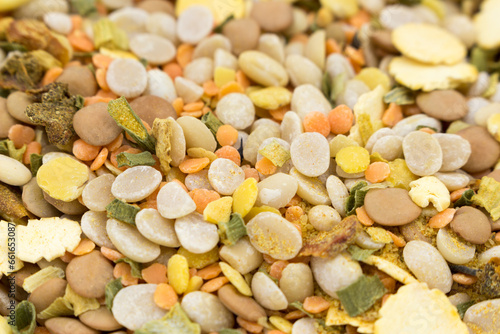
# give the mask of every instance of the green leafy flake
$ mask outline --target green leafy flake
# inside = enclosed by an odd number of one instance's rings
[[[264,264],[259,267],[258,272],[260,272],[264,274],[270,279],[277,285],[279,285],[279,280],[276,278],[270,275],[268,271],[270,265]]]
[[[304,0],[298,0],[294,2],[293,1],[293,6],[300,7],[304,8],[310,11],[318,11],[321,7],[320,3],[318,1]]]
[[[5,98],[6,98],[10,95],[11,91],[9,89],[5,89],[1,87],[0,88],[0,97]]]
[[[415,102],[415,92],[408,88],[400,86],[394,88],[390,91],[384,96],[384,102],[388,104],[391,103],[395,103],[398,105],[405,105],[414,104]]]
[[[73,308],[70,302],[63,297],[58,297],[46,308],[38,314],[38,318],[44,320],[56,317],[69,316],[73,316],[74,312]]]
[[[15,51],[26,52],[27,50],[27,48],[23,45],[18,43],[5,41],[0,41],[0,48],[7,52]]]
[[[487,51],[476,46],[476,47],[472,48],[471,53],[470,59],[470,63],[476,67],[479,72],[488,70],[488,62],[490,61],[491,57],[488,51]]]
[[[155,139],[148,132],[139,118],[132,109],[125,98],[123,96],[108,103],[108,113],[112,116],[116,123],[128,133],[138,144],[141,148],[155,154]]]
[[[64,298],[71,304],[74,311],[74,316],[78,316],[81,314],[90,310],[95,310],[99,308],[100,304],[96,298],[88,298],[81,296],[74,291],[69,284],[66,287]]]
[[[32,96],[34,103],[30,104],[26,109],[26,115],[30,118],[33,123],[44,126],[50,143],[52,144],[64,146],[70,143],[72,139],[76,137],[76,133],[73,127],[73,119],[74,115],[79,109],[79,104],[77,96],[70,94],[67,83],[55,82],[38,89],[27,91],[28,94]]]
[[[420,4],[422,0],[399,0],[398,2],[403,5],[410,6],[414,6]]]
[[[111,311],[113,304],[113,302],[114,298],[119,291],[123,288],[123,286],[121,282],[121,278],[118,278],[107,283],[105,289],[105,301],[107,308]]]
[[[6,89],[12,89],[24,91],[28,89],[33,89],[37,87],[39,82],[42,80],[45,70],[39,60],[34,56],[28,53],[20,53],[7,57],[0,69],[0,87]]]
[[[93,24],[94,42],[96,49],[103,47],[111,49],[127,50],[129,43],[128,37],[125,31],[121,29],[112,21],[106,18],[103,18]]]
[[[459,304],[456,306],[461,319],[463,319],[464,315],[468,308],[469,308],[476,303],[472,300],[470,301]]]
[[[241,332],[235,329],[223,329],[218,331],[218,334],[241,334]]]
[[[356,260],[357,261],[362,261],[364,260],[374,253],[377,250],[371,249],[363,249],[355,245],[351,245],[348,247],[348,251],[351,255],[352,259]]]
[[[129,204],[115,198],[111,203],[106,206],[107,216],[109,218],[113,218],[135,226],[135,218],[140,209],[137,207]]]
[[[303,308],[303,304],[301,302],[297,301],[296,301],[289,304],[289,307],[293,307],[299,310],[311,318],[314,318],[314,315],[311,313],[310,313]]]
[[[153,166],[156,162],[153,157],[151,153],[147,151],[136,154],[125,152],[119,153],[116,158],[117,159],[118,167],[128,166],[130,167],[144,165],[149,166]]]
[[[134,334],[165,334],[169,333],[182,334],[201,334],[201,328],[199,324],[193,323],[182,309],[178,302],[163,318],[156,320],[148,322],[139,329],[134,332]]]
[[[358,280],[347,287],[336,292],[345,310],[351,317],[355,317],[370,309],[375,303],[379,299],[388,291],[380,280],[377,275],[371,276],[362,275]]]
[[[96,6],[96,1],[94,0],[71,0],[71,4],[74,9],[82,16],[86,17],[90,16],[94,16],[98,14],[98,12]]]
[[[9,149],[7,143],[10,140],[6,139],[0,141],[0,154],[4,155],[9,156]]]
[[[201,119],[201,120],[207,127],[212,133],[215,136],[220,126],[224,125],[210,110],[209,112],[203,115]]]
[[[142,279],[142,273],[141,275],[142,268],[142,264],[139,263],[132,260],[128,258],[121,258],[117,260],[116,259],[115,263],[125,262],[131,266],[131,273],[133,277],[137,278]]]
[[[22,286],[25,291],[29,293],[33,292],[36,288],[40,286],[44,283],[51,279],[56,278],[65,278],[65,272],[61,268],[53,266],[48,266],[29,276],[25,278]]]
[[[496,72],[492,74],[491,74],[489,78],[488,88],[486,90],[481,96],[487,99],[494,95],[496,91],[498,82],[499,82],[499,74],[500,73]]]
[[[33,153],[33,154],[30,155],[30,168],[33,176],[36,176],[39,168],[42,166],[43,162],[43,156],[38,154]]]
[[[364,181],[360,181],[355,184],[351,190],[350,194],[345,203],[346,213],[347,216],[351,215],[355,213],[356,208],[361,207],[364,203],[364,199],[369,189],[364,189],[368,184]]]
[[[34,334],[36,327],[36,313],[35,306],[30,302],[25,300],[18,304],[15,310],[15,321],[14,332],[20,334]]]
[[[75,95],[75,107],[79,110],[84,107],[85,100],[83,96],[79,95]]]
[[[327,71],[323,74],[322,79],[321,86],[321,90],[324,96],[328,99],[330,99],[332,88],[332,81],[328,72]]]
[[[474,195],[475,194],[473,190],[468,188],[456,202],[454,202],[454,208],[460,207],[463,206],[468,206],[472,205],[472,198]]]
[[[343,73],[336,75],[332,80],[332,86],[329,100],[331,104],[334,101],[336,101],[340,93],[343,92],[346,84],[347,79],[347,75],[345,71]]]
[[[427,128],[432,130],[436,132],[439,132],[436,128],[424,125],[418,125],[416,128],[417,131],[421,129]]]
[[[262,149],[257,152],[260,154],[270,160],[275,166],[282,167],[291,157],[290,152],[283,147],[277,140],[272,140],[272,142],[267,145]]]
[[[498,182],[493,178],[484,176],[481,180],[479,188],[478,193],[472,197],[472,203],[479,206],[484,207],[494,221],[500,219],[500,182]]]
[[[148,61],[144,58],[140,58],[139,61],[146,69],[148,65]]]
[[[218,223],[219,229],[219,233],[221,240],[224,244],[229,246],[233,245],[241,238],[247,234],[247,232],[244,221],[242,217],[239,213],[232,213],[229,222],[224,222]]]
[[[231,15],[227,17],[224,21],[214,28],[214,33],[218,33],[221,34],[224,27],[228,22],[234,19],[234,15],[232,13]]]

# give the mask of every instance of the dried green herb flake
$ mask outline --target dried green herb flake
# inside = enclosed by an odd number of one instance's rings
[[[132,260],[128,258],[121,258],[117,260],[116,259],[115,263],[125,262],[131,266],[131,275],[136,278],[142,279],[142,273],[141,275],[142,268],[142,264],[139,263]]]
[[[135,218],[137,214],[140,210],[139,208],[117,199],[114,199],[111,203],[106,206],[107,216],[109,218],[113,218],[121,221],[135,226]]]
[[[242,216],[238,213],[232,213],[229,222],[218,223],[219,229],[219,233],[221,240],[224,244],[229,246],[233,245],[241,238],[246,235],[247,235],[247,231]]]
[[[363,249],[355,245],[351,245],[348,247],[348,251],[351,255],[352,259],[356,260],[357,261],[362,261],[364,260],[374,253],[377,250],[371,249]]]
[[[369,189],[364,189],[368,184],[364,181],[358,181],[353,187],[350,192],[350,194],[345,203],[346,213],[347,216],[351,215],[355,213],[356,208],[361,207],[364,203],[364,199]]]
[[[128,166],[130,167],[143,165],[148,166],[153,166],[156,162],[153,157],[151,153],[147,151],[136,154],[125,152],[119,153],[116,158],[117,158],[118,167]]]
[[[224,125],[210,110],[209,112],[203,115],[201,119],[202,122],[207,126],[214,136],[215,136],[220,126]]]
[[[107,283],[105,289],[105,301],[107,308],[111,311],[113,304],[113,302],[114,298],[119,291],[123,288],[123,286],[121,282],[121,278],[118,278]]]
[[[345,310],[351,317],[355,317],[370,309],[375,303],[379,299],[388,291],[380,280],[377,275],[371,276],[362,275],[358,280],[347,287],[336,292]]]

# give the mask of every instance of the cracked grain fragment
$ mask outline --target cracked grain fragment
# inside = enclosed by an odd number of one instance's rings
[[[17,255],[19,259],[26,262],[35,263],[39,261],[43,258],[49,262],[65,254],[66,251],[72,252],[78,245],[80,241],[80,236],[82,232],[79,223],[68,219],[55,218],[42,218],[39,220],[29,220],[27,226],[17,225],[17,244],[18,250]]]
[[[375,322],[375,334],[391,334],[401,333],[402,328],[406,334],[418,334],[422,333],[431,334],[446,333],[465,334],[469,333],[466,325],[461,320],[456,308],[448,299],[444,293],[436,289],[430,290],[425,283],[414,283],[401,287],[395,295],[390,296],[382,307],[379,313],[381,317]]]
[[[172,158],[171,154],[172,148],[171,141],[173,132],[171,123],[176,121],[170,118],[166,119],[158,119],[158,118],[154,120],[152,128],[152,133],[156,140],[155,148],[157,157],[160,161],[160,165],[162,172],[166,174],[171,169],[170,163],[172,162]]]

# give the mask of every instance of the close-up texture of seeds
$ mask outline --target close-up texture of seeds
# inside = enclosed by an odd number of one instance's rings
[[[0,334],[500,334],[500,0],[0,0]]]

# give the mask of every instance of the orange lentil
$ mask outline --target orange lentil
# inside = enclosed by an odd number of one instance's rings
[[[478,278],[475,276],[468,275],[463,273],[456,273],[452,275],[452,277],[453,281],[459,284],[464,285],[471,285],[477,282]]]
[[[276,279],[280,280],[282,275],[283,270],[284,270],[289,263],[288,261],[280,260],[279,260],[275,262],[270,266],[269,271],[270,276]]]
[[[453,202],[454,202],[459,199],[460,199],[464,192],[465,192],[471,188],[465,187],[467,188],[462,188],[451,192],[450,196],[450,200]]]
[[[157,210],[157,201],[155,200],[150,200],[152,201],[147,201],[139,204],[139,208],[142,209],[153,209]]]
[[[54,67],[50,69],[45,73],[41,83],[42,86],[55,82],[56,79],[62,74],[63,70],[63,68],[59,67]]]
[[[71,15],[70,17],[72,24],[73,30],[77,30],[82,28],[83,18],[79,15]]]
[[[110,90],[106,80],[106,76],[107,70],[102,68],[98,68],[95,73],[96,79],[97,82],[100,88],[105,91],[109,91]]]
[[[187,159],[180,163],[179,168],[182,172],[187,174],[194,173],[200,171],[204,168],[210,164],[210,159],[206,157],[202,157],[204,158],[193,158]]]
[[[359,207],[355,210],[356,212],[357,217],[361,224],[365,225],[366,226],[370,226],[374,224],[374,222],[368,215],[363,205],[360,207]]]
[[[242,85],[234,81],[231,81],[222,86],[219,90],[218,97],[219,100],[226,95],[232,93],[244,93],[244,89]]]
[[[263,326],[260,325],[256,323],[248,321],[238,316],[236,319],[237,322],[239,326],[240,326],[247,331],[251,333],[261,333],[263,330]]]
[[[13,143],[16,149],[22,148],[23,146],[28,144],[35,140],[35,133],[34,129],[28,126],[23,125],[19,124],[15,124],[10,127],[8,133],[8,137]]]
[[[217,129],[216,138],[217,140],[221,146],[225,146],[229,145],[231,146],[235,144],[238,138],[238,131],[232,126],[228,124],[227,124],[220,126],[218,130]]]
[[[494,239],[496,243],[500,243],[500,232],[496,232],[498,233],[495,233],[495,235]]]
[[[123,140],[123,133],[120,133],[114,140],[105,146],[108,150],[110,152],[112,152],[119,148],[122,144]]]
[[[433,135],[431,134],[437,133],[434,130],[427,127],[424,127],[418,130],[419,131],[423,132]]]
[[[153,263],[153,264],[146,268],[142,269],[141,274],[145,282],[151,284],[155,284],[166,283],[167,281],[167,268],[165,265],[158,263]]]
[[[397,103],[390,103],[388,108],[384,111],[382,118],[382,123],[387,126],[392,127],[396,125],[397,123],[403,119],[403,114],[401,106],[396,104]]]
[[[104,4],[100,2],[96,2],[95,5],[96,8],[99,15],[102,16],[106,16],[108,12],[107,8]]]
[[[200,110],[198,111],[186,112],[182,112],[181,111],[180,116],[189,116],[197,118],[200,118],[203,114],[204,113]]]
[[[295,194],[286,206],[285,204],[285,207],[296,206],[297,206],[302,202],[302,198],[300,196],[296,195]]]
[[[146,196],[146,201],[155,200],[156,200],[158,194],[162,187],[166,185],[168,183],[163,181],[164,182],[161,182],[158,188],[152,193],[147,197]]]
[[[178,302],[178,296],[175,291],[171,285],[164,283],[160,283],[156,288],[154,295],[154,301],[157,306],[163,309],[169,310],[171,308]]]
[[[370,164],[366,170],[364,171],[366,180],[372,183],[376,183],[384,181],[389,175],[390,173],[390,167],[388,163],[382,162],[375,162],[371,164]]]
[[[138,278],[132,276],[131,270],[131,266],[127,263],[123,262],[118,262],[115,266],[113,270],[113,275],[117,280],[117,278],[121,278],[121,283],[125,286],[135,285],[138,284]]]
[[[201,110],[204,106],[204,103],[201,101],[197,101],[199,102],[194,102],[186,104],[183,106],[183,110],[186,111],[197,111]]]
[[[83,161],[91,161],[95,159],[99,153],[102,147],[98,146],[94,146],[87,143],[83,140],[82,139],[78,139],[73,143],[73,147],[72,151],[75,157]]]
[[[208,106],[204,106],[201,111],[203,115],[204,115],[209,112],[212,111]]]
[[[68,40],[73,48],[78,51],[89,52],[94,50],[94,46],[92,41],[82,30],[76,29],[78,30],[74,30],[67,36]]]
[[[172,105],[177,114],[180,115],[183,109],[184,105],[183,99],[180,97],[177,98],[173,100]]]
[[[359,50],[349,45],[345,48],[345,53],[349,60],[355,64],[360,66],[364,66],[365,65],[365,61],[364,57],[363,52],[362,50]]]
[[[225,276],[221,276],[221,277],[214,278],[204,283],[200,289],[200,291],[211,293],[216,291],[229,282],[229,281]]]
[[[282,121],[286,112],[290,110],[290,105],[284,105],[286,106],[282,106],[276,109],[268,110],[269,113],[272,118],[277,121],[280,122]]]
[[[23,155],[23,163],[27,165],[31,164],[30,163],[30,158],[31,154],[40,154],[42,148],[40,143],[35,141],[33,141],[28,144],[27,145],[26,149]]]
[[[442,228],[446,226],[452,221],[456,211],[457,210],[452,208],[448,208],[435,215],[429,219],[428,226],[432,228]]]
[[[255,165],[255,167],[261,174],[266,175],[270,175],[275,173],[277,169],[277,168],[268,158],[264,157],[262,159],[258,161]]]
[[[293,222],[298,221],[300,218],[304,213],[303,209],[299,206],[295,206],[295,205],[288,208],[287,208],[285,213],[285,217],[288,221]]]
[[[218,94],[218,88],[213,80],[209,80],[203,83],[204,94],[210,97],[215,96]]]
[[[106,98],[108,98],[115,99],[119,97],[114,93],[110,91],[106,91],[101,89],[99,89],[95,96]]]
[[[277,261],[277,260],[272,257],[271,256],[266,254],[262,254],[263,256],[264,261],[269,264],[272,264]]]
[[[243,71],[239,70],[237,70],[235,78],[236,78],[236,82],[245,90],[251,85],[250,81]]]
[[[244,168],[245,178],[246,179],[251,177],[254,178],[258,182],[260,181],[260,177],[258,171],[254,168],[246,168],[245,170]]]
[[[115,261],[121,258],[124,258],[125,256],[119,252],[115,250],[108,248],[104,246],[101,246],[100,250],[103,256],[107,258],[109,260],[114,262]]]
[[[64,255],[60,257],[60,258],[63,262],[68,263],[74,258],[75,258],[75,255],[69,252],[65,251]]]
[[[212,190],[203,189],[199,188],[201,189],[193,189],[193,190],[189,192],[190,197],[192,198],[196,205],[196,211],[202,214],[207,205],[211,202],[216,200],[220,198],[220,196],[217,192]]]
[[[389,276],[387,277],[380,278],[381,281],[385,288],[390,292],[394,292],[396,288],[396,280],[393,278]]]
[[[237,149],[236,149],[232,146],[224,146],[216,151],[215,150],[215,155],[219,158],[223,158],[228,159],[232,161],[239,166],[240,166],[241,162],[241,158],[239,153]]]
[[[101,54],[102,53],[97,53],[92,56],[92,62],[95,67],[99,69],[107,69],[112,61],[113,61],[113,58],[109,56]]]
[[[201,277],[204,280],[208,280],[216,277],[219,276],[222,271],[220,267],[219,263],[214,263],[210,265],[202,269],[201,269],[197,272],[197,276]]]
[[[182,77],[183,75],[183,68],[176,62],[172,62],[163,66],[162,69],[165,73],[167,73],[172,80],[175,80],[176,77]]]
[[[331,128],[330,124],[327,117],[321,112],[310,112],[304,117],[303,124],[305,132],[316,132],[321,134],[326,137],[330,134]]]
[[[87,106],[98,103],[108,103],[112,100],[113,100],[112,98],[108,98],[97,96],[94,96],[90,97],[85,97],[84,100],[84,106]]]
[[[295,310],[288,313],[284,316],[284,319],[289,320],[296,320],[302,318],[306,316],[306,314],[299,310]]]
[[[197,273],[197,269],[195,268],[190,268],[189,271],[189,276],[192,277],[196,275]]]
[[[194,48],[192,45],[188,44],[182,44],[178,46],[177,51],[176,59],[181,68],[183,68],[188,64],[191,62],[193,53],[194,52]]]
[[[366,23],[370,22],[371,18],[371,16],[367,11],[363,10],[359,10],[356,14],[348,19],[348,23],[353,26],[359,29]]]
[[[278,330],[271,330],[266,333],[268,334],[286,334],[285,332]]]
[[[303,33],[298,33],[294,35],[293,35],[289,43],[297,42],[301,43],[306,44],[309,38],[309,36]]]
[[[94,250],[96,246],[94,242],[89,239],[85,238],[83,239],[81,239],[80,243],[78,245],[71,253],[78,256],[87,254]]]
[[[333,53],[340,53],[341,51],[341,49],[338,43],[332,38],[328,38],[326,41],[326,54],[329,55]]]
[[[330,111],[328,115],[328,119],[332,133],[337,134],[342,134],[346,133],[351,129],[354,117],[352,110],[347,106],[342,104],[336,107]]]
[[[330,307],[330,302],[329,302],[322,297],[320,296],[308,296],[310,297],[306,297],[303,303],[304,310],[314,314],[320,313],[326,310]]]
[[[107,158],[109,152],[107,148],[105,147],[103,147],[97,156],[92,163],[90,167],[91,170],[94,171],[98,169],[103,166]]]
[[[404,239],[397,235],[389,231],[387,231],[391,237],[395,246],[399,248],[401,248],[405,246],[406,245],[406,241]]]

